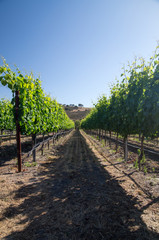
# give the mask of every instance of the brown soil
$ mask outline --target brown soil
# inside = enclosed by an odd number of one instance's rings
[[[144,148],[145,160],[141,162],[141,171],[145,173],[149,173],[154,177],[159,174],[159,154],[158,147],[155,147],[157,146],[151,144],[151,146],[144,143]],[[101,148],[103,144],[104,146],[101,151],[103,152],[104,150],[105,156],[109,155],[107,153],[111,152],[112,154],[112,158],[123,160],[124,155],[123,146],[123,139],[120,139],[120,143],[118,143],[118,148],[117,153],[119,154],[115,154],[116,152],[116,137],[112,136],[110,140],[110,138],[108,134],[107,134],[105,139],[105,135],[104,133],[102,138],[102,135],[100,141],[95,141],[98,146],[98,148]],[[130,140],[128,140],[128,162],[130,167],[134,167],[135,163],[137,160],[139,156],[137,152],[141,147],[141,144],[138,142]],[[99,134],[98,136],[97,131],[87,131],[88,135],[90,132],[93,139],[99,139]],[[106,148],[106,152],[105,153],[105,148]]]
[[[16,169],[8,162],[3,164],[3,171],[1,171],[0,180],[1,193],[0,194],[0,235],[2,240],[47,240],[51,239],[56,240],[75,240],[82,239],[86,240],[117,239],[159,239],[159,181],[159,176],[147,175],[138,172],[116,158],[97,141],[83,132],[73,131],[70,134],[60,140],[55,146],[51,145],[50,150],[45,150],[45,156],[38,155],[37,166],[33,167],[26,167],[22,173],[16,173]]]

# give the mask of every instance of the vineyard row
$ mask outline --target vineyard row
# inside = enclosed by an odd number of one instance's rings
[[[128,65],[128,69],[124,68],[121,77],[122,79],[112,86],[111,91],[110,97],[103,96],[99,98],[99,99],[95,106],[87,117],[81,121],[81,128],[88,130],[99,129],[104,130],[109,132],[111,138],[111,133],[114,132],[117,134],[117,140],[119,135],[123,137],[125,146],[124,149],[124,157],[126,162],[128,158],[128,135],[140,135],[141,143],[141,149],[139,159],[138,158],[139,169],[141,169],[141,161],[144,156],[144,151],[143,146],[145,138],[149,137],[152,139],[159,137],[159,45],[158,45],[153,56],[147,63],[143,58],[136,59],[130,66],[130,62]]]
[[[60,130],[68,130],[74,128],[74,122],[68,117],[63,108],[55,99],[51,99],[51,97],[44,92],[41,85],[41,81],[37,78],[35,79],[32,73],[29,75],[23,75],[18,68],[13,72],[4,59],[3,65],[0,68],[0,81],[2,85],[7,86],[12,92],[12,96],[13,96],[11,101],[3,99],[0,102],[0,130],[16,130],[17,144],[18,170],[20,173],[22,164],[21,157],[21,135],[32,135],[32,140],[35,146],[36,144],[36,134],[43,133],[56,132]]]

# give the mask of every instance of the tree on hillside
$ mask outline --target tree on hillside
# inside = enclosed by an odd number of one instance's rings
[[[81,104],[78,104],[78,107],[83,107],[85,105]]]

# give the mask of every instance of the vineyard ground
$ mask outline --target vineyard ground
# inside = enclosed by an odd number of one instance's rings
[[[8,140],[3,141],[0,147],[0,173],[4,172],[2,171],[6,172],[6,165],[7,167],[8,165],[8,169],[7,171],[12,172],[12,168],[17,168],[16,164],[17,162],[17,150],[16,139],[15,139],[10,140],[12,141]],[[27,154],[32,148],[32,137],[30,136],[21,136],[21,143],[22,157],[22,161],[25,162],[29,160],[31,163],[32,159],[33,158],[26,159]],[[40,143],[43,141],[43,137],[42,135],[38,135],[36,139],[36,143]],[[46,136],[45,134],[44,140],[47,140],[49,137],[48,133]]]
[[[159,151],[158,146],[144,144],[144,150],[145,158],[145,162],[143,162],[142,167],[142,171],[144,170],[146,174],[147,173],[150,173],[159,174]],[[104,146],[103,151],[105,148],[105,144],[108,151],[109,150],[116,153],[116,144],[118,141],[118,148],[117,152],[120,154],[116,155],[115,154],[115,158],[120,157],[118,158],[123,158],[124,154],[123,147],[124,143],[123,142],[123,138],[121,141],[121,139],[117,141],[115,137],[111,137],[111,138],[107,135],[103,135],[103,138],[101,135],[101,142]],[[133,164],[131,165],[135,165],[135,161],[138,159],[138,155],[137,151],[141,148],[141,144],[135,141],[129,140],[128,141],[128,152],[129,150],[128,158],[128,162],[131,163]],[[93,135],[91,134],[93,137],[98,139],[100,138],[96,135],[98,134],[93,133]],[[110,149],[109,146],[109,145],[111,145]],[[145,166],[145,169],[143,169],[144,168]],[[106,143],[105,141],[106,139]]]
[[[4,166],[0,176],[0,188],[2,189],[0,195],[0,235],[2,240],[26,240],[30,239],[37,240],[62,239],[71,240],[86,239],[84,240],[113,239],[159,239],[159,176],[152,174],[144,175],[122,161],[119,161],[118,157],[102,146],[99,142],[83,132],[73,131],[68,135],[60,139],[57,145],[50,145],[50,150],[46,149],[43,157],[38,152],[37,161],[37,165],[33,167],[25,167],[23,172],[17,174],[15,166],[11,169],[8,166],[10,161]]]

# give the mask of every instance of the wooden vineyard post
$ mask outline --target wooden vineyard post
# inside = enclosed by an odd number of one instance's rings
[[[33,134],[32,137],[32,147],[34,148],[36,144],[36,134]],[[36,149],[34,149],[33,152],[33,162],[36,162]]]
[[[10,142],[11,144],[11,139],[12,131],[10,129]]]
[[[103,128],[102,130],[102,140],[103,138]]]
[[[98,136],[100,142],[100,129],[98,129]]]
[[[57,138],[56,136],[57,142],[59,137],[58,134],[59,131],[57,129]]]
[[[116,154],[118,150],[118,133],[117,131],[116,143]]]
[[[141,140],[141,150],[140,154],[138,158],[139,167],[139,171],[141,171],[141,161],[143,157],[144,153],[144,145],[143,147],[144,141],[144,135],[142,135]]]
[[[105,131],[105,147],[106,145],[106,129]]]
[[[49,144],[50,146],[49,141],[49,137],[48,140],[48,151],[49,149]]]
[[[109,131],[109,137],[110,141],[109,139],[109,145],[111,149],[111,131]]]
[[[127,163],[128,157],[128,138],[126,135],[124,138],[124,158]]]
[[[43,138],[42,142],[43,140],[41,151],[41,155],[44,155],[44,136],[45,134],[43,132]]]
[[[53,145],[54,143],[54,133],[53,131],[52,139]]]
[[[2,144],[2,140],[3,130],[1,130],[1,134],[0,141],[0,146]]]
[[[20,132],[19,117],[19,91],[16,91],[15,101],[16,107],[16,114],[15,112],[16,116],[16,134],[17,146],[17,150],[18,166],[18,172],[21,172],[22,168],[21,152],[21,141]]]

